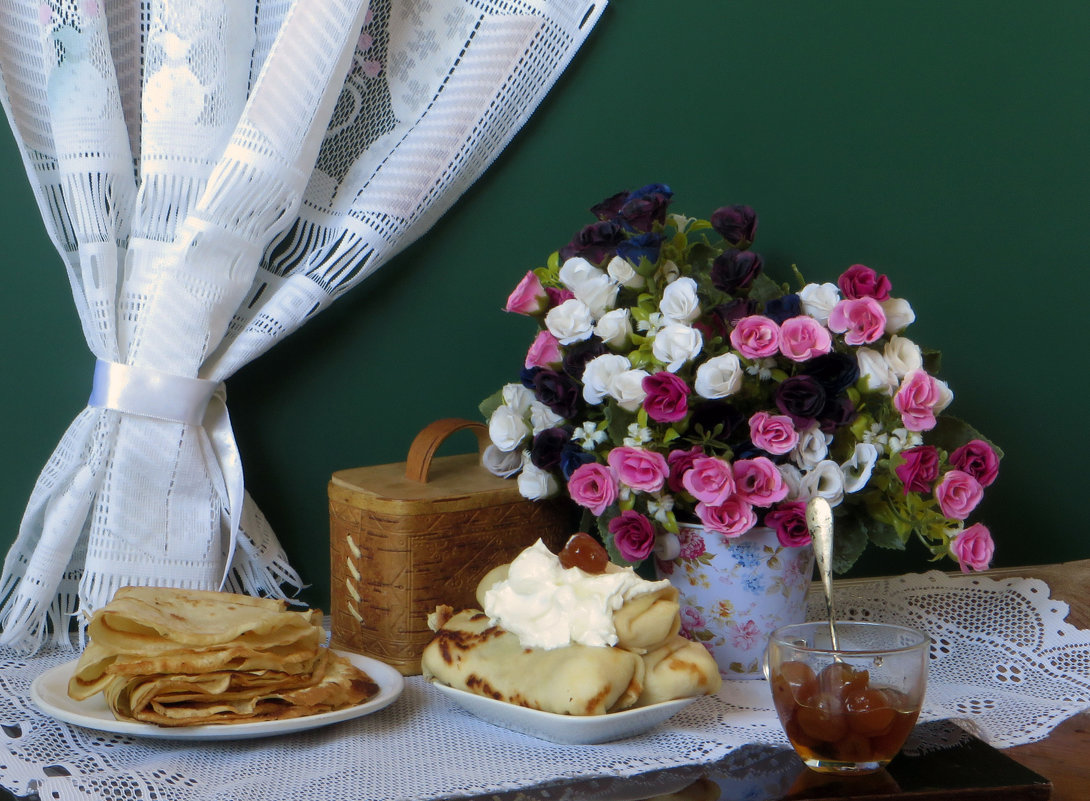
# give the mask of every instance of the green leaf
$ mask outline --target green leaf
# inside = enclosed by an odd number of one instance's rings
[[[959,418],[947,415],[940,415],[935,427],[924,434],[924,442],[944,450],[949,453],[973,439],[978,439],[988,443],[995,451],[997,456],[1002,460],[1003,456],[1002,450],[972,426]]]
[[[478,408],[484,420],[489,420],[494,412],[503,404],[503,389],[501,388],[485,399],[479,404]]]
[[[847,516],[842,518],[837,517],[833,547],[833,562],[832,567],[835,573],[842,574],[852,567],[867,546],[868,537],[857,516]]]

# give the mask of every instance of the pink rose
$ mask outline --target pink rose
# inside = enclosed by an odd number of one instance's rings
[[[987,527],[979,522],[963,530],[952,539],[950,546],[951,552],[960,564],[962,572],[987,569],[994,554],[994,543]]]
[[[528,350],[524,365],[527,368],[539,367],[548,368],[556,367],[562,363],[563,359],[558,340],[547,330],[542,329],[538,334]]]
[[[675,374],[667,371],[662,371],[643,378],[642,387],[646,394],[643,405],[649,417],[657,422],[670,423],[684,419],[688,412],[687,400],[689,393],[689,387],[686,382]]]
[[[617,478],[611,469],[597,462],[593,462],[579,466],[574,470],[568,480],[568,494],[575,503],[588,509],[596,516],[602,515],[605,510],[616,501],[618,490]]]
[[[697,559],[706,552],[706,544],[698,529],[688,526],[680,526],[678,536],[680,549],[679,558],[686,559]]]
[[[802,501],[784,502],[774,510],[768,512],[764,519],[765,524],[776,531],[778,540],[783,547],[801,547],[811,544],[812,538],[806,520],[806,503]]]
[[[886,275],[879,274],[871,268],[861,264],[856,264],[848,268],[838,279],[838,285],[845,298],[855,299],[870,297],[880,302],[888,300],[890,296],[891,286],[889,279]]]
[[[905,428],[915,432],[931,430],[936,424],[935,410],[943,401],[942,385],[922,369],[915,369],[906,374],[893,398],[893,405],[901,415]]]
[[[911,492],[926,493],[930,491],[932,483],[938,478],[939,466],[939,458],[937,450],[932,446],[919,446],[902,450],[899,454],[904,461],[895,468],[895,473],[904,485],[903,493],[907,495]]]
[[[691,467],[682,477],[682,486],[699,501],[711,505],[719,505],[736,490],[730,463],[717,457],[701,456],[694,459]]]
[[[994,449],[987,443],[978,439],[974,439],[954,451],[950,456],[950,463],[955,467],[973,476],[984,487],[989,486],[997,479],[999,458]]]
[[[786,497],[788,489],[782,475],[773,462],[766,457],[760,456],[754,458],[735,460],[732,468],[736,495],[751,504],[761,507],[768,507]]]
[[[625,446],[612,449],[607,457],[608,464],[614,471],[621,483],[633,489],[646,492],[658,492],[664,486],[669,470],[666,460],[661,454],[641,448]]]
[[[775,322],[767,317],[759,315],[750,315],[739,320],[730,334],[730,340],[733,347],[746,358],[751,359],[767,358],[776,355],[779,350],[779,328]]]
[[[829,353],[832,348],[832,339],[829,331],[814,318],[806,315],[802,315],[786,319],[780,326],[779,350],[785,356],[795,362],[802,362]]]
[[[786,415],[773,415],[760,410],[749,418],[750,439],[755,446],[773,455],[781,455],[792,451],[799,441],[799,436],[790,417]]]
[[[608,522],[608,530],[613,535],[615,544],[622,558],[631,563],[638,563],[645,559],[651,554],[655,541],[655,530],[650,520],[642,514],[633,510],[627,510]]]
[[[844,299],[837,303],[830,313],[828,323],[830,329],[837,333],[845,334],[844,340],[847,344],[855,346],[872,343],[881,338],[885,332],[886,316],[879,302],[871,297]]]
[[[528,271],[510,295],[505,306],[505,311],[517,313],[529,316],[540,314],[548,306],[549,298],[547,293],[534,271]]]
[[[943,513],[946,517],[958,520],[965,520],[980,502],[983,496],[983,489],[977,480],[964,471],[955,469],[947,472],[941,479],[934,489],[935,496]]]
[[[737,537],[748,531],[756,525],[756,515],[751,505],[737,495],[733,495],[719,505],[711,505],[704,503],[698,503],[695,509],[697,516],[706,528],[718,532],[728,539]]]
[[[694,460],[705,454],[700,446],[694,446],[688,450],[671,450],[667,457],[669,469],[668,486],[672,492],[677,493],[684,491],[683,478],[684,474],[691,468]]]

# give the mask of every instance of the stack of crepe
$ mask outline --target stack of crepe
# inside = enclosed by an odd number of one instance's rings
[[[324,646],[325,637],[319,610],[288,611],[285,601],[228,593],[172,588],[123,587],[105,607],[96,610],[88,623],[89,641],[68,684],[68,695],[78,702],[102,691],[115,718],[170,726],[221,724],[296,718],[359,704],[378,693],[377,684],[364,672]]]
[[[632,598],[612,613],[618,641],[614,646],[567,645],[555,648],[524,647],[519,637],[496,624],[480,609],[455,610],[440,606],[428,621],[436,635],[421,655],[424,675],[448,686],[530,708],[566,715],[597,715],[672,700],[716,693],[723,683],[716,663],[705,647],[680,635],[680,610],[677,590],[671,586]],[[483,609],[484,592],[506,577],[506,564],[487,574],[477,589],[477,599]]]

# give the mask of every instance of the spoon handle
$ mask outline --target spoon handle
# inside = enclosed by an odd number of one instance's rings
[[[808,501],[806,512],[806,518],[813,542],[815,555],[824,591],[832,649],[839,650],[839,640],[835,625],[836,616],[833,597],[832,576],[833,538],[832,512],[828,501],[821,497],[815,496]]]

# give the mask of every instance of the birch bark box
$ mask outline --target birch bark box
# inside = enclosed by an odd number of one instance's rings
[[[480,465],[481,456],[490,441],[484,424],[454,418],[435,421],[423,429],[411,444],[406,462],[343,470],[333,473],[328,486],[331,533],[331,645],[387,662],[407,676],[420,673],[420,654],[434,634],[427,626],[427,615],[442,603],[457,609],[477,607],[475,588],[488,569],[511,559],[539,538],[556,552],[575,529],[572,507],[566,500],[530,501],[520,495],[515,481],[499,478]],[[438,457],[434,455],[447,436],[466,428],[476,433],[479,452]]]

